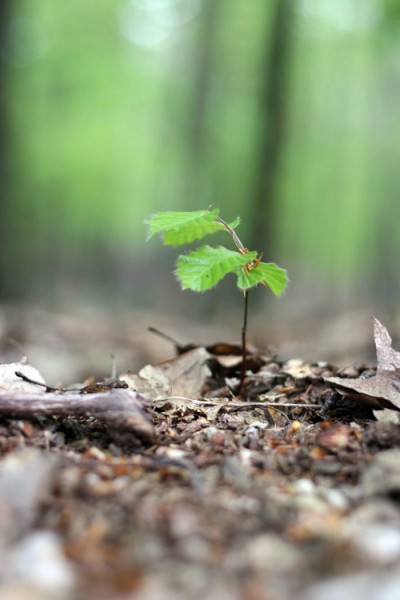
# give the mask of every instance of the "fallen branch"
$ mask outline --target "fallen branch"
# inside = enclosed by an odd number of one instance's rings
[[[84,394],[28,393],[0,393],[0,416],[15,418],[30,418],[38,416],[49,416],[97,418],[105,422],[109,427],[117,430],[135,433],[139,437],[149,441],[153,439],[154,433],[153,427],[149,417],[144,409],[148,402],[144,397],[132,391],[121,389],[114,389],[107,392],[94,394]]]

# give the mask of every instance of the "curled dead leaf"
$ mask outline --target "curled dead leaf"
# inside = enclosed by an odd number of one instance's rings
[[[377,355],[377,370],[375,375],[368,377],[361,376],[355,379],[340,377],[323,377],[324,381],[334,386],[341,394],[350,395],[373,408],[375,416],[379,419],[399,421],[400,405],[400,353],[392,348],[392,340],[387,330],[374,316],[374,337]]]
[[[199,347],[182,354],[175,359],[167,361],[159,365],[154,366],[148,365],[142,368],[138,374],[128,373],[122,374],[119,379],[126,382],[130,388],[135,390],[154,400],[171,396],[179,396],[191,398],[199,397],[204,384],[205,379],[211,374],[206,362],[210,354],[203,348]]]

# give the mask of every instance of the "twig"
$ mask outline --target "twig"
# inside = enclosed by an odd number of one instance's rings
[[[67,392],[80,391],[80,389],[75,387],[68,388],[64,388],[56,386],[51,386],[39,381],[37,381],[29,377],[20,371],[15,371],[15,375],[28,383],[42,387],[43,387],[49,392]]]
[[[239,407],[249,407],[247,406],[256,407],[281,408],[293,408],[316,409],[320,409],[323,407],[318,404],[284,403],[259,402],[244,402],[242,403],[234,403],[234,406]]]
[[[176,398],[176,399],[185,400],[201,405],[218,406],[222,408],[227,408],[231,407],[238,408],[266,407],[267,408],[293,408],[316,409],[320,409],[323,407],[318,404],[284,403],[262,402],[253,401],[247,402],[231,402],[231,401],[223,403],[210,400],[201,400],[188,398],[177,396],[173,396],[168,398],[162,398],[151,401],[154,403],[159,403]]]
[[[150,332],[153,333],[166,340],[167,341],[171,342],[175,347],[179,347],[181,346],[179,342],[177,342],[174,338],[152,326],[150,326],[146,329]]]
[[[135,392],[121,389],[114,389],[103,393],[83,395],[79,394],[31,393],[26,392],[20,393],[0,393],[0,416],[15,418],[30,418],[38,416],[85,417],[94,417],[102,420],[111,428],[131,432],[146,440],[153,440],[154,431],[149,417],[144,409],[148,403],[146,399]]]

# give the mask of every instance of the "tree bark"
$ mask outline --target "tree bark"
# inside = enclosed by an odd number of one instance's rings
[[[260,122],[260,132],[258,157],[258,164],[256,170],[252,206],[251,238],[253,242],[252,246],[260,251],[267,249],[270,257],[270,250],[274,243],[274,235],[276,212],[276,207],[278,200],[277,184],[285,138],[288,108],[288,100],[287,85],[288,81],[294,12],[291,0],[278,0],[276,4],[275,20],[272,29],[271,36],[267,35],[262,64],[262,71],[265,75],[261,91],[260,100],[262,115]]]
[[[202,182],[205,168],[205,158],[207,142],[207,127],[208,105],[215,61],[215,53],[219,19],[218,18],[219,2],[215,0],[205,0],[199,31],[193,70],[192,93],[192,102],[188,135],[188,147],[187,184],[187,193],[191,193],[189,197],[198,199],[203,198]]]

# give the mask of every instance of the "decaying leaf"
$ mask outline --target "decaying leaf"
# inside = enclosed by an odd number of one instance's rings
[[[392,348],[392,340],[386,328],[373,316],[374,326],[374,336],[377,354],[377,372],[397,371],[400,370],[400,353]]]
[[[133,389],[153,400],[174,396],[179,397],[196,398],[199,396],[205,380],[211,374],[206,362],[210,355],[204,348],[200,347],[189,351],[172,360],[167,361],[157,366],[148,365],[141,369],[140,374],[127,373],[120,376],[120,380],[125,381],[128,385],[130,389]]]
[[[377,355],[377,370],[376,375],[369,377],[361,377],[354,379],[339,377],[327,377],[323,380],[334,385],[342,394],[353,395],[373,408],[375,416],[379,419],[399,421],[400,411],[400,353],[392,348],[392,340],[387,330],[377,319],[373,317],[374,327],[374,337]]]
[[[41,383],[45,386],[45,381],[39,371],[27,363],[26,359],[22,359],[19,363],[0,364],[0,393],[13,391],[18,392],[31,392],[29,393],[45,392],[45,387],[39,386],[24,380],[15,373],[19,372],[26,376],[26,378]]]
[[[183,416],[189,414],[205,417],[207,421],[214,422],[220,410],[224,407],[223,403],[215,403],[183,397],[173,397],[163,398],[154,404],[154,408],[165,415],[178,416],[176,415]]]
[[[295,379],[302,379],[309,378],[313,377],[313,373],[309,364],[299,359],[291,359],[286,362],[282,368],[282,372],[292,376]]]

